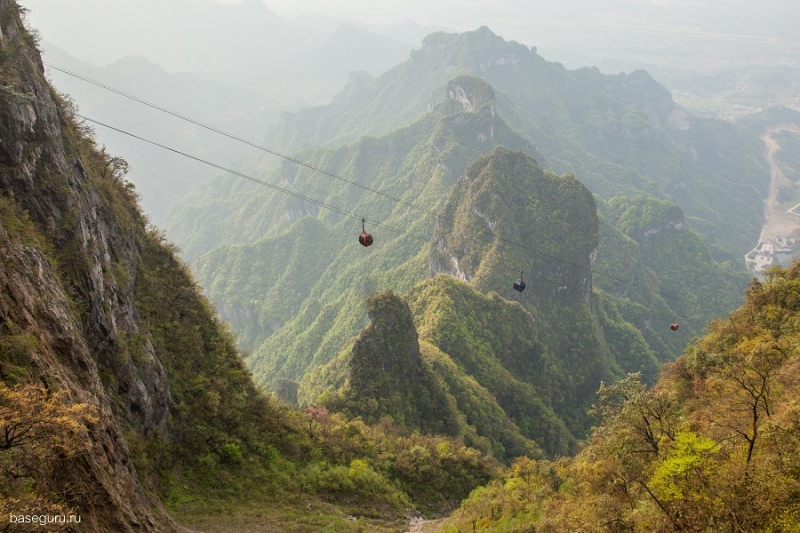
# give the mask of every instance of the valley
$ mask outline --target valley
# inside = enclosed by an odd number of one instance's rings
[[[110,22],[98,31],[109,44],[101,49],[83,38],[84,52],[114,60],[101,68],[50,44],[45,47],[79,77],[43,63],[40,39],[16,0],[0,0],[0,530],[14,532],[20,515],[81,514],[85,527],[55,526],[57,533],[222,533],[267,531],[294,533],[573,533],[795,532],[800,521],[800,409],[795,401],[800,375],[800,262],[769,270],[766,266],[794,252],[800,229],[800,112],[781,106],[765,107],[732,121],[697,114],[643,68],[610,75],[595,67],[568,68],[535,46],[506,38],[489,28],[424,32],[414,23],[390,31],[423,38],[416,45],[324,16],[287,19],[256,0],[228,5],[198,0],[192,15],[166,0],[158,24],[168,29],[144,43],[134,35],[157,27],[135,1],[95,5]],[[675,7],[658,1],[598,26],[585,16],[515,14],[519,24],[557,24],[577,44],[601,28],[655,42],[662,38],[715,43],[714,55],[783,45],[786,33],[774,36],[761,23],[742,28],[720,7],[676,2],[684,19],[698,8],[704,22],[722,15],[728,26],[648,22],[650,11]],[[194,130],[200,120],[228,129],[240,128],[259,145]],[[103,121],[129,134],[128,144],[107,145]],[[131,33],[116,41],[112,18],[128,16]],[[116,96],[96,83],[88,90],[80,76],[113,80]],[[136,46],[154,59],[116,56],[126,46]],[[790,75],[761,80],[792,93]],[[149,164],[141,140],[162,151]],[[129,177],[125,151],[141,162]],[[69,41],[67,25],[56,25],[58,38]],[[128,91],[135,96],[123,107],[115,98]]]
[[[788,257],[793,257],[800,232],[800,213],[795,212],[800,204],[794,205],[787,209],[783,202],[777,201],[780,189],[798,190],[798,184],[787,177],[776,158],[776,152],[782,148],[773,136],[780,132],[787,132],[800,136],[800,128],[795,124],[781,124],[768,130],[760,137],[766,148],[766,157],[770,166],[771,179],[769,193],[765,202],[764,221],[758,243],[754,249],[745,256],[748,268],[754,275],[763,275],[764,271],[776,263],[785,263]]]

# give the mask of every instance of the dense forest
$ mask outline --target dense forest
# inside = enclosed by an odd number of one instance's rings
[[[248,171],[319,201],[315,203],[222,176],[188,196],[174,212],[170,236],[182,241],[183,253],[141,211],[125,160],[108,152],[70,99],[47,83],[35,33],[23,25],[24,10],[12,0],[0,0],[0,504],[2,531],[41,531],[24,516],[80,516],[81,522],[52,521],[52,531],[407,531],[410,518],[439,517],[425,526],[445,532],[640,531],[799,531],[797,373],[800,263],[748,282],[740,254],[757,234],[760,197],[768,178],[757,137],[769,114],[742,126],[689,116],[646,72],[607,77],[592,69],[570,71],[484,28],[463,34],[434,33],[403,63],[379,77],[356,75],[331,104],[284,116],[270,133],[273,142],[309,165],[329,169],[330,180],[293,161],[271,166],[255,155]],[[368,249],[355,240],[363,222],[376,238]],[[527,289],[514,291],[513,281],[525,278]],[[798,162],[784,153],[787,168]]]
[[[526,532],[543,531],[626,531],[659,532],[686,531],[797,531],[800,520],[798,460],[800,456],[796,393],[798,370],[798,325],[800,318],[800,263],[788,269],[773,268],[763,280],[750,283],[745,304],[724,319],[712,321],[706,334],[691,345],[683,356],[667,366],[655,386],[648,389],[637,372],[620,381],[601,385],[594,411],[600,422],[576,457],[549,462],[518,458],[501,477],[474,491],[440,531],[469,531]]]

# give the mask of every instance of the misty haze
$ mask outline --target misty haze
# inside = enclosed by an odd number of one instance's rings
[[[3,531],[216,532],[637,532],[800,531],[800,429],[796,399],[800,368],[800,4],[786,0],[633,0],[538,2],[203,0],[0,0],[0,500]]]

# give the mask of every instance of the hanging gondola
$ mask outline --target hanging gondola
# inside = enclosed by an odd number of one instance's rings
[[[679,327],[678,323],[673,323],[670,325],[670,329],[673,331],[677,331],[679,328]]]
[[[365,230],[365,220],[366,219],[362,218],[362,231],[358,238],[360,244],[365,247],[368,247],[373,244],[373,239],[372,235]]]
[[[517,291],[520,292],[524,291],[524,290],[526,286],[525,282],[523,280],[523,276],[524,272],[522,270],[521,273],[520,279],[519,279],[513,284],[513,288]]]

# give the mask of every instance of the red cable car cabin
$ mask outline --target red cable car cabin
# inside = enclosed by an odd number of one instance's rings
[[[362,231],[358,238],[360,244],[365,247],[368,247],[373,244],[373,238],[371,234],[365,231],[365,220],[366,219],[362,218]]]

